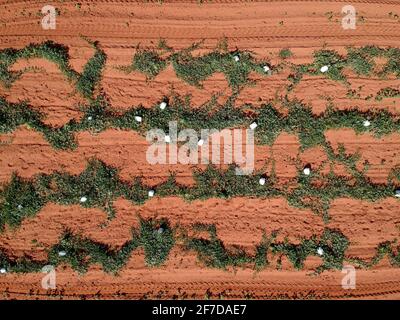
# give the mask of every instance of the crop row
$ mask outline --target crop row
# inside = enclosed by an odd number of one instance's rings
[[[167,59],[163,60],[152,50],[148,51],[138,50],[132,62],[132,66],[116,68],[128,73],[136,69],[151,79],[167,66],[167,62],[172,62],[178,77],[191,85],[199,85],[201,81],[218,72],[225,74],[229,84],[233,88],[238,89],[249,83],[249,73],[254,71],[265,75],[265,63],[257,62],[251,54],[245,51],[223,52],[216,50],[200,57],[192,57],[189,48],[173,54]],[[81,74],[71,68],[68,47],[52,41],[48,41],[38,44],[31,44],[21,49],[6,48],[0,51],[0,81],[7,89],[27,71],[35,71],[35,68],[28,68],[18,71],[13,71],[12,67],[19,59],[42,58],[55,63],[68,80],[75,83],[77,91],[89,99],[93,98],[94,91],[101,79],[107,57],[104,51],[99,48],[98,42],[87,40],[95,50],[95,54],[85,65]],[[240,57],[240,63],[235,62],[235,57]],[[198,45],[193,45],[191,49],[195,49]]]
[[[349,83],[345,74],[345,69],[350,69],[359,76],[371,76],[380,78],[384,78],[393,74],[396,78],[400,78],[400,48],[382,48],[370,45],[358,48],[350,47],[346,47],[347,53],[345,56],[340,54],[335,50],[323,49],[314,52],[314,59],[312,63],[308,64],[297,65],[291,64],[292,73],[289,77],[291,84],[288,89],[291,90],[296,84],[300,82],[304,75],[319,75],[322,73],[329,79],[342,82],[348,86]],[[381,58],[385,60],[384,66],[378,67],[375,61],[376,58]],[[322,67],[328,68],[325,72]]]
[[[313,114],[311,107],[295,100],[291,101],[284,99],[279,110],[270,103],[255,107],[247,104],[240,107],[234,106],[235,96],[230,97],[224,104],[218,104],[214,98],[202,106],[194,108],[190,103],[190,99],[176,96],[168,100],[164,99],[164,110],[157,105],[147,108],[141,106],[133,107],[126,111],[120,112],[112,107],[103,96],[98,96],[95,100],[82,108],[83,115],[79,121],[71,120],[62,126],[54,127],[45,123],[43,114],[23,102],[19,103],[9,103],[4,98],[0,98],[0,133],[10,133],[20,126],[25,125],[43,134],[45,138],[55,149],[74,149],[78,146],[74,134],[81,131],[89,131],[97,133],[109,129],[133,130],[145,135],[149,129],[162,129],[168,135],[170,121],[177,121],[178,131],[189,128],[199,132],[203,129],[247,128],[252,124],[256,124],[255,135],[256,143],[272,145],[279,134],[285,132],[298,135],[302,149],[321,145],[326,146],[325,131],[332,129],[352,128],[357,133],[371,133],[378,137],[393,133],[400,132],[400,119],[386,111],[378,110],[361,111],[356,109],[339,110],[329,107],[324,113],[317,115]]]
[[[189,235],[187,230],[180,226],[172,228],[167,220],[146,220],[140,219],[140,230],[132,229],[132,239],[127,241],[117,249],[105,244],[74,234],[68,230],[63,233],[58,243],[48,249],[48,261],[36,261],[29,257],[16,258],[8,256],[4,248],[0,252],[0,267],[3,272],[15,272],[19,273],[40,272],[44,266],[50,265],[55,267],[61,264],[67,264],[80,273],[85,273],[91,264],[100,264],[104,271],[116,274],[121,270],[130,258],[133,251],[140,247],[144,249],[145,262],[148,267],[158,267],[166,262],[172,247],[179,245],[183,250],[196,252],[199,261],[207,267],[224,269],[252,267],[259,272],[269,266],[272,258],[277,257],[277,268],[280,269],[282,257],[286,256],[295,268],[299,270],[304,268],[304,263],[309,256],[319,256],[323,263],[314,270],[318,274],[325,270],[342,269],[344,261],[350,262],[362,268],[370,268],[377,264],[387,254],[393,267],[400,267],[400,255],[397,248],[393,247],[394,242],[384,242],[379,245],[373,258],[369,262],[346,254],[350,242],[339,230],[325,228],[321,235],[314,235],[309,238],[303,238],[298,244],[291,243],[286,238],[282,243],[276,240],[277,232],[273,231],[270,235],[264,233],[260,242],[255,248],[254,254],[250,254],[240,247],[235,245],[227,247],[219,238],[214,225],[195,224],[190,228],[193,235]],[[207,232],[209,236],[199,236],[199,231]]]
[[[284,197],[289,204],[297,208],[306,208],[321,216],[325,222],[329,221],[328,211],[332,200],[339,198],[350,198],[370,201],[374,201],[399,195],[398,188],[400,181],[400,168],[394,168],[388,177],[386,184],[373,183],[365,174],[367,166],[361,170],[356,167],[360,155],[347,155],[342,146],[336,154],[332,149],[331,160],[340,163],[346,167],[348,174],[340,175],[335,173],[331,162],[329,174],[321,174],[321,170],[327,163],[322,164],[320,168],[313,168],[311,175],[305,175],[302,166],[298,164],[298,176],[291,181],[284,184],[276,177],[273,161],[271,172],[267,175],[263,172],[257,172],[250,175],[237,175],[234,164],[225,170],[216,168],[210,165],[204,170],[197,169],[193,172],[194,186],[187,186],[177,183],[173,174],[164,182],[158,185],[149,186],[142,183],[140,177],[135,178],[132,182],[123,181],[119,177],[117,169],[109,166],[98,160],[91,160],[84,171],[78,175],[74,175],[64,172],[56,172],[49,174],[39,174],[30,179],[23,179],[14,173],[9,183],[4,186],[0,192],[0,228],[7,224],[14,227],[19,226],[23,219],[36,215],[46,203],[50,202],[65,205],[79,204],[87,208],[99,208],[107,212],[110,219],[114,216],[113,202],[121,196],[135,204],[142,204],[154,196],[161,197],[179,196],[189,201],[198,199],[221,198],[226,199],[239,196],[269,198]],[[260,178],[264,179],[264,184],[260,183]]]
[[[324,49],[314,51],[312,63],[305,64],[294,64],[286,60],[293,55],[289,49],[281,49],[279,56],[283,61],[274,66],[266,61],[256,63],[250,54],[237,51],[228,52],[227,43],[223,39],[215,51],[202,56],[193,56],[192,51],[198,48],[200,43],[195,44],[184,50],[176,52],[163,41],[159,43],[158,50],[152,49],[138,49],[133,57],[131,65],[119,68],[128,73],[135,71],[141,72],[151,79],[157,75],[171,63],[177,76],[189,84],[201,87],[201,82],[216,72],[220,72],[224,74],[230,86],[235,89],[239,89],[248,82],[248,76],[251,71],[267,74],[278,73],[287,68],[290,70],[288,91],[292,90],[301,80],[304,75],[319,76],[323,75],[327,78],[350,85],[344,72],[346,68],[361,76],[372,76],[382,78],[392,75],[400,79],[400,48],[382,48],[375,46],[366,46],[357,48],[347,47],[347,55],[341,55],[336,50]],[[382,58],[387,61],[382,67],[378,68],[374,59]],[[381,93],[380,98],[385,97]]]
[[[105,52],[99,48],[98,43],[87,40],[95,50],[93,57],[89,59],[83,68],[82,73],[78,72],[71,67],[68,47],[52,41],[48,41],[38,44],[31,44],[21,49],[6,48],[0,51],[0,81],[7,89],[27,71],[38,71],[34,68],[28,68],[18,71],[12,70],[12,66],[19,60],[23,59],[40,58],[45,59],[55,64],[66,78],[75,84],[77,91],[81,93],[85,98],[91,99],[97,86],[100,82],[107,58]]]
[[[313,62],[306,64],[294,64],[286,60],[291,54],[291,50],[285,49],[280,51],[281,62],[274,66],[268,61],[257,61],[251,52],[237,50],[229,51],[226,41],[221,41],[214,50],[202,55],[193,55],[193,51],[199,48],[202,43],[196,43],[185,49],[176,51],[167,45],[165,41],[160,39],[158,49],[142,49],[138,46],[130,65],[115,67],[127,73],[135,71],[144,74],[150,81],[171,64],[178,78],[191,85],[201,87],[203,81],[216,73],[223,73],[230,87],[236,92],[252,82],[249,77],[251,72],[256,72],[264,76],[280,72],[287,68],[291,71],[288,79],[290,83],[287,88],[290,91],[300,82],[304,75],[317,75],[349,85],[344,70],[348,68],[358,75],[384,78],[390,75],[400,78],[400,48],[382,48],[375,46],[366,46],[358,48],[348,47],[346,55],[341,55],[337,51],[326,49],[316,50],[313,54]],[[21,49],[6,48],[0,51],[0,81],[4,86],[9,87],[27,71],[34,71],[36,68],[28,68],[18,71],[12,70],[12,66],[20,59],[43,58],[55,63],[67,79],[75,83],[77,90],[89,99],[93,98],[94,91],[101,79],[107,57],[104,51],[100,49],[98,43],[87,40],[95,49],[95,54],[85,65],[81,74],[70,67],[70,59],[68,47],[52,41],[29,45]],[[385,64],[379,69],[375,62],[374,58],[382,58],[386,60]],[[398,90],[394,88],[386,88],[376,97],[379,99],[385,97],[384,93],[388,90]]]

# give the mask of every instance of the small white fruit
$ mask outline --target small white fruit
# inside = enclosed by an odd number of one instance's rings
[[[17,207],[20,211],[23,207],[20,203]]]
[[[400,198],[400,189],[396,189],[398,190],[395,190],[395,197]]]
[[[262,176],[259,180],[259,184],[261,185],[265,185],[266,181],[267,180],[263,177]]]
[[[167,107],[167,103],[164,101],[162,102],[161,102],[159,106],[161,110],[163,110]]]
[[[200,139],[197,144],[198,146],[202,146],[204,144],[204,140],[202,139]]]
[[[0,271],[1,274],[3,274],[7,273],[7,270],[5,268],[1,268]]]
[[[166,141],[164,142],[170,143],[171,141],[171,139],[169,135],[166,135],[164,139]]]
[[[92,120],[92,116],[88,116],[87,120],[88,119],[90,122]]]
[[[329,68],[326,64],[324,67],[323,65],[320,69],[321,72],[324,73],[328,71]]]
[[[270,71],[270,67],[266,65],[264,66],[263,67],[264,72],[266,72]]]
[[[255,122],[254,122],[250,124],[250,129],[253,130],[259,125]]]
[[[240,59],[239,56],[235,55],[234,58],[234,59],[237,63]]]
[[[158,234],[162,234],[164,232],[164,228],[160,227],[157,231]]]
[[[140,116],[136,116],[134,117],[135,121],[140,122],[138,123],[142,122],[142,117]]]
[[[59,251],[58,254],[60,257],[66,256],[67,252],[66,254],[66,251]]]
[[[303,170],[304,175],[308,175],[307,176],[311,174],[311,168],[307,166],[307,168],[306,166]]]
[[[322,256],[324,253],[324,251],[320,246],[317,250],[317,254],[320,256]]]
[[[150,190],[149,189],[148,194],[149,197],[153,197],[155,193],[155,191],[154,190]]]
[[[363,121],[363,126],[365,127],[369,127],[371,124],[372,123],[368,120],[364,120],[366,121]]]
[[[83,203],[87,201],[87,197],[83,196],[80,198],[80,202]]]

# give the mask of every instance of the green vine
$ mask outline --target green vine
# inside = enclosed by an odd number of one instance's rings
[[[332,200],[339,198],[349,198],[373,201],[395,196],[396,187],[400,180],[400,168],[394,168],[388,178],[387,184],[377,184],[370,181],[364,174],[364,170],[357,169],[357,156],[349,156],[345,154],[344,148],[340,148],[338,154],[331,155],[335,160],[346,166],[350,176],[341,176],[334,173],[332,166],[329,173],[325,175],[320,174],[321,168],[314,168],[310,176],[304,175],[300,166],[298,168],[298,176],[283,186],[272,171],[264,186],[259,183],[260,178],[265,176],[264,172],[253,173],[252,175],[237,175],[234,164],[225,170],[218,169],[210,165],[204,170],[194,170],[193,177],[195,182],[193,186],[186,186],[177,183],[173,174],[164,182],[158,185],[149,186],[142,183],[139,177],[135,178],[132,182],[123,181],[119,178],[117,169],[106,165],[98,160],[90,161],[86,169],[78,175],[73,175],[63,172],[57,172],[50,174],[40,174],[30,179],[24,179],[14,174],[9,183],[4,186],[0,193],[0,228],[3,229],[6,224],[12,227],[18,227],[24,219],[36,215],[45,204],[49,202],[65,205],[78,204],[87,208],[99,208],[105,211],[110,219],[114,217],[115,213],[112,202],[121,196],[135,204],[142,204],[153,196],[148,194],[151,189],[157,197],[178,196],[190,201],[198,199],[244,197],[256,197],[267,198],[282,197],[286,198],[289,204],[297,208],[306,208],[323,217],[325,222],[329,221],[328,211]]]
[[[367,76],[386,77],[391,74],[400,79],[400,48],[382,48],[370,45],[358,48],[348,47],[346,55],[341,55],[337,51],[326,49],[316,50],[313,54],[314,59],[312,63],[297,65],[285,60],[293,56],[289,48],[282,49],[279,53],[279,57],[285,61],[273,66],[268,61],[256,62],[250,53],[238,51],[228,52],[226,42],[222,42],[215,50],[202,56],[193,56],[191,52],[199,48],[200,43],[194,44],[189,48],[176,52],[161,40],[158,49],[142,49],[138,47],[130,65],[118,67],[128,73],[136,70],[146,75],[148,79],[153,79],[171,63],[177,76],[189,84],[201,87],[201,83],[214,73],[219,72],[224,74],[230,87],[237,90],[249,83],[248,77],[251,71],[266,74],[278,73],[287,67],[291,72],[288,78],[290,82],[287,88],[290,92],[301,81],[304,75],[320,76],[324,75],[329,79],[341,82],[348,86],[349,83],[344,73],[344,69],[349,69],[358,75]],[[375,58],[383,58],[387,60],[381,71],[376,68]],[[321,67],[327,67],[327,70],[322,70]]]
[[[314,59],[312,63],[299,65],[289,64],[292,71],[288,78],[291,83],[288,87],[289,91],[293,89],[302,79],[304,75],[324,75],[329,79],[341,82],[346,85],[350,85],[344,73],[345,68],[352,70],[358,75],[367,76],[375,76],[381,78],[393,74],[396,78],[400,78],[400,48],[382,48],[370,45],[358,48],[348,47],[346,56],[341,55],[335,50],[322,49],[314,52]],[[387,60],[382,69],[378,71],[376,67],[375,58],[383,58]],[[322,70],[321,67],[328,67],[328,70]]]
[[[77,91],[81,93],[85,98],[92,99],[95,89],[98,85],[101,79],[106,60],[106,55],[104,51],[100,49],[98,43],[85,39],[94,48],[95,53],[91,59],[86,63],[81,74],[73,69],[70,64],[69,49],[64,45],[51,41],[47,41],[40,44],[31,44],[21,49],[15,49],[11,48],[0,50],[0,81],[7,89],[26,72],[32,70],[29,68],[19,71],[13,71],[11,68],[18,60],[23,59],[42,58],[54,63],[68,80],[75,83]]]
[[[247,105],[238,108],[234,105],[236,94],[246,85],[250,84],[250,72],[266,75],[280,72],[285,66],[290,69],[288,92],[306,75],[323,75],[330,79],[349,85],[344,71],[347,67],[358,75],[384,77],[392,74],[400,79],[400,49],[371,46],[348,48],[345,57],[334,50],[323,49],[314,52],[314,61],[309,64],[295,65],[287,61],[292,54],[288,48],[279,52],[283,62],[273,67],[266,61],[257,61],[249,51],[228,51],[226,43],[221,43],[218,49],[197,57],[192,53],[201,44],[176,52],[161,41],[158,49],[145,50],[138,47],[130,65],[118,68],[128,73],[135,71],[143,73],[150,81],[171,64],[178,78],[199,88],[204,81],[215,73],[223,73],[234,93],[222,106],[214,99],[198,108],[191,107],[189,98],[174,97],[162,99],[168,102],[167,109],[134,107],[124,112],[112,108],[103,95],[95,97],[95,91],[99,86],[107,58],[96,42],[88,41],[96,51],[80,73],[72,68],[67,47],[51,41],[38,44],[31,44],[21,49],[5,49],[0,51],[0,82],[7,88],[33,67],[15,71],[11,68],[20,59],[42,58],[53,62],[65,76],[90,103],[82,108],[83,116],[79,121],[71,120],[60,128],[47,125],[42,114],[24,102],[10,103],[0,97],[0,133],[11,133],[23,124],[41,133],[55,149],[72,149],[77,147],[75,133],[83,131],[99,132],[111,128],[137,131],[144,135],[150,129],[158,128],[168,132],[170,121],[177,121],[179,130],[190,128],[199,131],[203,129],[245,128],[254,122],[258,123],[255,132],[257,143],[272,145],[280,133],[285,132],[298,135],[302,150],[321,145],[327,154],[330,170],[328,174],[321,174],[324,164],[314,169],[309,177],[302,173],[303,165],[297,161],[297,177],[283,186],[272,171],[268,177],[263,171],[246,176],[237,176],[234,164],[224,171],[211,166],[193,173],[195,183],[191,187],[178,184],[173,174],[164,182],[155,186],[144,185],[138,176],[132,182],[122,181],[118,175],[118,170],[97,160],[90,161],[86,169],[77,175],[60,172],[37,175],[31,179],[24,179],[15,174],[0,192],[0,230],[7,226],[18,227],[24,219],[34,216],[49,202],[65,205],[79,204],[84,207],[99,208],[105,211],[110,219],[116,214],[112,204],[119,196],[141,205],[150,198],[148,191],[152,189],[157,197],[178,196],[188,200],[216,198],[230,198],[239,196],[268,198],[284,197],[291,206],[310,210],[327,220],[330,203],[336,198],[347,198],[375,201],[393,196],[400,182],[400,168],[393,168],[385,184],[372,183],[365,175],[367,168],[358,169],[359,154],[348,155],[342,145],[336,152],[326,140],[325,132],[332,129],[351,128],[357,133],[371,132],[377,137],[400,131],[400,120],[386,111],[337,110],[330,108],[320,115],[313,114],[311,108],[298,101],[282,100],[280,109],[270,103],[255,107]],[[180,239],[184,249],[195,251],[205,266],[225,269],[253,265],[257,271],[269,265],[268,254],[287,257],[296,269],[302,269],[307,256],[317,255],[317,249],[323,249],[322,264],[316,269],[316,273],[332,269],[340,269],[346,260],[365,268],[371,268],[387,255],[392,266],[400,266],[399,246],[393,248],[396,242],[385,242],[380,244],[374,257],[369,261],[345,255],[350,243],[339,231],[326,228],[321,236],[313,236],[295,244],[288,241],[276,242],[276,233],[264,234],[253,256],[238,247],[227,248],[218,237],[215,226],[195,225],[193,230],[209,232],[209,237],[189,237],[185,231]],[[166,221],[140,220],[140,230],[132,230],[132,238],[119,249],[67,232],[61,237],[60,242],[51,248],[46,262],[8,256],[4,250],[0,252],[0,266],[11,272],[39,272],[44,265],[70,264],[78,272],[85,272],[92,263],[101,264],[106,272],[116,273],[124,266],[134,250],[140,247],[144,248],[146,265],[154,267],[164,264],[177,240],[175,232]],[[399,90],[387,86],[377,93],[375,100],[399,97]],[[341,176],[333,172],[333,162],[344,164],[348,174]],[[381,71],[377,71],[374,59],[379,57],[387,60]],[[259,183],[260,177],[267,178],[264,186]],[[66,255],[59,255],[60,251],[65,251]]]
[[[172,65],[177,77],[189,84],[198,87],[202,87],[201,83],[215,73],[223,73],[230,87],[236,91],[238,91],[246,85],[250,83],[249,76],[251,72],[256,72],[262,75],[267,75],[271,73],[270,64],[265,61],[257,62],[250,52],[237,50],[233,51],[228,51],[226,42],[220,43],[216,49],[204,55],[198,56],[193,56],[192,51],[199,48],[201,43],[196,43],[186,49],[176,52],[164,42],[160,40],[159,50],[149,49],[145,50],[138,47],[130,65],[117,67],[121,70],[127,73],[137,71],[144,74],[149,80],[154,78],[170,64]],[[264,69],[267,65],[268,69]]]
[[[155,128],[163,130],[167,134],[169,130],[169,124],[172,120],[177,122],[178,130],[190,128],[199,132],[203,129],[246,128],[253,122],[257,122],[258,126],[255,131],[255,135],[257,143],[272,145],[279,134],[285,132],[298,135],[302,149],[326,144],[325,131],[333,129],[351,128],[357,133],[364,133],[369,132],[378,137],[400,131],[400,119],[386,111],[378,110],[361,111],[356,109],[340,110],[329,108],[323,113],[318,115],[313,114],[311,107],[296,100],[292,101],[282,100],[283,107],[280,111],[270,103],[255,107],[247,104],[240,107],[234,107],[235,96],[231,96],[224,104],[218,104],[214,98],[198,108],[193,108],[188,97],[183,99],[178,96],[174,96],[170,99],[168,107],[162,111],[157,104],[151,108],[140,107],[134,107],[124,112],[119,112],[111,107],[103,96],[99,96],[88,105],[81,108],[84,114],[79,121],[71,120],[62,126],[54,127],[44,122],[44,115],[25,103],[10,103],[0,96],[0,133],[11,133],[21,125],[25,125],[43,134],[46,140],[56,149],[75,149],[78,145],[74,134],[83,131],[89,131],[97,133],[107,129],[116,128],[123,130],[134,130],[144,135],[150,130]],[[364,126],[368,119],[369,125]],[[135,119],[139,116],[141,121]]]
[[[238,92],[245,86],[252,83],[249,78],[251,72],[256,72],[262,75],[268,75],[281,72],[285,67],[290,69],[288,91],[292,90],[302,79],[304,75],[324,75],[329,79],[349,85],[347,78],[343,72],[347,67],[358,75],[384,77],[393,74],[396,78],[400,78],[400,48],[382,48],[370,45],[358,48],[347,47],[347,55],[341,55],[336,50],[323,49],[313,52],[314,59],[312,63],[296,65],[286,60],[292,56],[290,49],[283,49],[278,53],[283,61],[273,67],[269,61],[257,61],[250,52],[238,50],[229,51],[225,38],[218,45],[216,49],[203,55],[195,56],[191,53],[200,47],[201,43],[195,43],[188,48],[177,51],[168,46],[164,40],[160,40],[158,48],[154,49],[142,49],[138,46],[129,66],[118,66],[117,69],[129,73],[136,71],[144,74],[150,80],[154,78],[170,64],[179,78],[191,85],[201,87],[203,81],[216,73],[223,73],[233,91]],[[67,46],[51,41],[47,41],[39,44],[31,44],[21,49],[7,48],[0,51],[0,81],[5,87],[9,87],[27,71],[32,71],[36,68],[26,68],[17,72],[10,68],[20,59],[43,58],[55,63],[68,80],[75,82],[78,91],[86,98],[92,99],[96,87],[100,82],[107,56],[99,47],[98,43],[85,39],[94,47],[95,53],[85,66],[81,74],[71,68],[69,61],[70,59]],[[377,70],[374,58],[383,58],[387,60],[381,71]],[[322,71],[321,67],[327,67],[327,71]],[[378,93],[377,100],[381,97]]]
[[[273,232],[269,237],[264,234],[261,241],[256,247],[255,254],[250,254],[237,245],[227,246],[218,238],[216,229],[214,225],[195,224],[190,229],[197,231],[204,231],[208,233],[208,237],[200,236],[196,233],[192,236],[188,236],[187,231],[181,227],[172,229],[167,220],[144,220],[140,218],[140,231],[132,229],[132,239],[127,241],[121,246],[117,248],[77,235],[68,230],[61,235],[60,241],[49,249],[47,261],[38,261],[26,256],[17,258],[9,255],[4,249],[0,249],[0,267],[7,272],[16,273],[41,272],[44,266],[70,265],[74,270],[80,273],[86,273],[91,264],[100,264],[105,272],[116,274],[123,268],[131,257],[133,251],[140,247],[144,247],[145,262],[148,267],[159,267],[167,261],[172,248],[177,245],[186,251],[192,251],[196,253],[199,261],[209,268],[217,268],[225,270],[250,267],[257,271],[261,271],[270,266],[270,259],[278,257],[278,263],[284,255],[298,271],[303,269],[305,260],[310,256],[316,256],[321,258],[322,264],[315,269],[315,273],[318,274],[326,270],[339,270],[343,268],[344,262],[351,262],[363,268],[370,268],[377,264],[385,255],[389,255],[391,266],[400,268],[400,254],[398,254],[399,247],[393,248],[393,242],[382,242],[376,250],[376,255],[368,262],[345,254],[351,242],[338,230],[325,228],[321,235],[314,235],[309,238],[304,238],[297,244],[291,243],[287,238],[282,242],[276,241],[277,232]]]

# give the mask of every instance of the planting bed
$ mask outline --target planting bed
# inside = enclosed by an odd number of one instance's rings
[[[400,258],[398,242],[400,238],[400,90],[400,6],[394,1],[352,1],[359,15],[355,31],[341,28],[341,1],[220,1],[169,1],[146,3],[134,1],[57,1],[56,30],[43,30],[40,24],[43,1],[0,1],[0,299],[75,299],[230,298],[259,299],[400,298]],[[255,134],[255,172],[250,176],[236,176],[234,166],[197,164],[150,164],[146,159],[146,131],[156,128],[168,131],[168,121],[176,120],[180,129],[252,129]],[[56,267],[57,289],[44,290],[41,285],[44,265]],[[357,269],[356,289],[342,289],[343,266],[352,265]]]

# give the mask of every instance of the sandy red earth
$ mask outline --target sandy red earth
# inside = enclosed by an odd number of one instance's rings
[[[202,89],[191,86],[179,79],[170,66],[150,82],[141,73],[124,74],[115,69],[116,65],[129,64],[138,44],[144,47],[155,47],[161,37],[173,48],[182,49],[201,39],[205,40],[200,53],[213,49],[221,37],[227,37],[230,49],[250,50],[259,58],[269,58],[275,63],[280,49],[289,48],[293,51],[292,63],[303,63],[312,61],[312,52],[325,46],[342,52],[346,46],[378,45],[399,47],[400,21],[389,16],[390,11],[400,13],[399,1],[352,0],[352,4],[363,18],[354,30],[343,30],[340,24],[342,7],[347,1],[203,1],[164,1],[160,3],[142,3],[135,1],[81,1],[80,9],[70,1],[55,1],[51,4],[60,9],[56,30],[42,30],[38,12],[48,1],[0,1],[0,48],[20,48],[32,42],[52,40],[69,46],[72,67],[79,71],[93,53],[80,34],[99,41],[108,58],[101,85],[114,107],[125,108],[140,104],[150,106],[172,91],[181,95],[192,94],[194,105],[203,103],[216,93],[222,93],[222,98],[230,95],[231,90],[222,74],[216,74],[205,81]],[[307,258],[305,270],[297,271],[285,257],[280,271],[273,264],[265,270],[257,272],[249,268],[225,271],[205,267],[194,255],[176,247],[162,267],[146,268],[142,250],[136,250],[118,276],[109,275],[98,266],[91,266],[86,274],[80,275],[68,267],[57,267],[57,290],[49,292],[41,288],[42,273],[0,275],[0,299],[139,298],[302,298],[400,298],[400,269],[391,266],[387,258],[371,269],[357,271],[357,287],[353,290],[342,289],[342,271],[326,271],[316,277],[309,274],[320,262],[319,258]],[[8,228],[0,235],[0,247],[17,256],[29,255],[38,259],[46,259],[46,250],[57,242],[65,227],[98,241],[118,247],[131,238],[131,226],[137,226],[137,214],[145,218],[168,218],[172,225],[180,224],[186,226],[199,222],[215,224],[220,238],[228,245],[236,244],[249,251],[260,241],[263,230],[280,230],[279,238],[287,237],[294,243],[301,238],[321,233],[325,226],[321,218],[307,210],[293,208],[280,198],[266,200],[246,198],[200,200],[189,203],[175,197],[155,198],[140,207],[122,199],[116,201],[117,216],[104,227],[99,226],[108,219],[102,210],[47,204],[36,217],[27,219],[15,231]],[[52,148],[38,132],[22,127],[11,134],[9,142],[0,145],[0,182],[8,182],[13,171],[24,177],[61,170],[79,174],[84,168],[88,159],[95,157],[119,169],[124,180],[141,174],[148,183],[158,183],[166,178],[170,171],[175,171],[179,182],[190,184],[193,167],[185,165],[148,165],[145,155],[149,143],[138,133],[108,130],[94,136],[87,132],[78,134],[79,147],[73,151],[59,151]],[[349,254],[365,259],[371,259],[379,243],[400,237],[400,202],[393,198],[373,203],[358,200],[338,199],[331,204],[329,227],[340,229],[351,242]],[[59,125],[82,115],[77,106],[83,100],[53,64],[40,59],[18,62],[13,68],[18,70],[26,66],[41,67],[38,73],[26,73],[8,89],[0,86],[0,95],[13,102],[24,100],[46,114],[48,123]],[[390,170],[400,163],[400,135],[394,134],[379,139],[367,134],[357,136],[352,130],[328,131],[325,136],[334,146],[342,142],[349,152],[360,152],[363,160],[371,164],[367,175],[377,182],[385,182]],[[321,77],[306,77],[290,95],[311,104],[316,113],[323,111],[329,96],[338,108],[356,106],[363,110],[379,107],[400,114],[396,99],[385,99],[379,102],[346,98],[346,87]],[[278,178],[290,178],[297,174],[292,158],[299,152],[299,138],[283,133],[272,147],[255,146],[256,167],[261,168],[273,151]],[[282,93],[287,82],[287,74],[283,73],[266,78],[251,74],[257,83],[241,91],[237,104],[250,103],[258,105]],[[353,89],[362,86],[361,95],[365,96],[387,86],[399,87],[400,80],[364,78],[348,73]],[[303,161],[316,165],[326,158],[321,149],[315,148],[302,153]],[[333,12],[333,19],[328,18],[327,12]]]

